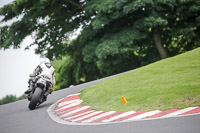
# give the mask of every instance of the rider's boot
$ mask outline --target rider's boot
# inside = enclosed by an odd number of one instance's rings
[[[25,94],[29,94],[32,90],[32,88],[30,86],[29,89],[25,91]]]
[[[29,84],[28,88],[30,88],[24,92],[26,93],[24,94],[30,94],[28,93],[32,92],[33,85],[34,85],[32,81],[30,81]]]

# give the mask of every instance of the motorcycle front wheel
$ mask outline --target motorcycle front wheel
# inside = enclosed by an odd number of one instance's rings
[[[34,110],[39,102],[40,98],[41,98],[42,90],[41,88],[37,87],[35,90],[35,92],[33,94],[28,107],[29,107],[30,110]]]

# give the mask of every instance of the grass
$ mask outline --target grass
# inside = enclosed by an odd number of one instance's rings
[[[200,106],[200,48],[196,49],[177,56],[165,59],[143,67],[136,69],[114,78],[109,79],[100,83],[85,89],[82,91],[80,96],[83,101],[83,105],[88,105],[97,110],[102,110],[109,111],[113,110],[120,111],[128,111],[132,110],[139,111],[146,110],[144,111],[158,110],[165,110],[175,108],[184,108],[192,106]],[[124,96],[128,102],[127,104],[123,104],[121,96]]]

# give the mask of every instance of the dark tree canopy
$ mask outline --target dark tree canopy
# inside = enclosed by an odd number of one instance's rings
[[[113,74],[133,69],[146,64],[162,59],[173,56],[200,46],[200,0],[113,0],[36,0],[32,1],[28,0],[16,0],[11,4],[7,5],[0,9],[0,15],[4,16],[3,22],[16,17],[22,17],[10,26],[5,26],[0,28],[0,48],[8,49],[12,46],[16,48],[20,47],[22,40],[29,35],[34,35],[35,42],[31,45],[37,45],[36,53],[43,54],[52,59],[66,56],[64,65],[60,66],[58,71],[60,74],[58,81],[62,88],[71,84],[75,84],[96,79]],[[75,40],[70,41],[70,35],[81,26],[83,30]]]
[[[172,56],[177,54],[194,48],[200,46],[199,41],[199,25],[200,1],[190,0],[175,1],[171,0],[142,0],[144,1],[136,0],[132,1],[126,0],[100,0],[96,1],[87,1],[86,11],[90,16],[94,16],[91,20],[90,24],[85,26],[81,34],[75,42],[70,46],[74,48],[73,50],[69,49],[69,51],[80,51],[83,61],[87,63],[91,63],[95,64],[103,75],[108,75],[119,72],[132,69],[139,66],[164,58],[168,56]]]
[[[40,54],[46,51],[46,55],[50,58],[54,58],[59,56],[65,53],[65,47],[64,42],[68,41],[70,34],[80,26],[86,18],[83,11],[84,1],[74,0],[36,0],[32,1],[28,0],[16,0],[11,4],[7,5],[0,9],[0,15],[4,16],[3,23],[14,18],[21,16],[21,17],[18,21],[13,23],[10,27],[2,27],[0,30],[1,35],[0,44],[1,44],[0,48],[8,49],[12,46],[15,48],[19,48],[23,40],[26,36],[30,35],[34,36],[34,42],[32,45],[36,44],[37,46],[36,53]]]

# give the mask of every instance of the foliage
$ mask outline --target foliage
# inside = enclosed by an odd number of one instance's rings
[[[38,46],[35,53],[41,54],[45,54],[47,57],[52,58],[58,57],[64,53],[65,53],[65,45],[62,43],[68,40],[71,32],[78,28],[81,22],[85,19],[82,12],[82,5],[85,3],[78,0],[73,1],[69,0],[64,1],[60,0],[36,0],[32,1],[24,0],[16,0],[11,4],[9,4],[0,9],[0,15],[4,15],[3,23],[16,17],[19,17],[19,20],[15,22],[10,26],[6,26],[0,29],[1,36],[0,43],[0,48],[8,49],[12,46],[15,48],[19,48],[21,43],[26,36],[30,35],[34,36],[35,42],[29,46],[36,44]]]
[[[73,58],[78,63],[93,63],[99,70],[101,75],[105,76],[129,70],[159,60],[162,53],[159,53],[156,44],[160,43],[161,47],[163,47],[166,52],[164,57],[169,56],[173,56],[192,49],[200,46],[199,33],[199,16],[200,8],[198,8],[200,5],[199,1],[192,0],[176,1],[169,0],[163,1],[152,1],[146,0],[142,1],[138,0],[131,1],[125,0],[99,0],[97,1],[88,1],[85,9],[88,14],[93,17],[88,25],[83,25],[83,30],[79,36],[72,44],[67,47],[68,53],[73,56],[79,54],[79,58]],[[152,39],[157,35],[158,35],[156,39]]]
[[[98,69],[95,68],[92,63],[88,64],[81,63],[77,63],[73,60],[71,56],[67,55],[62,58],[63,59],[53,61],[52,64],[55,67],[57,75],[56,76],[56,85],[54,88],[54,90],[59,90],[60,88],[64,88],[69,86],[72,85],[76,85],[82,83],[86,81],[90,81],[96,78],[96,79],[100,77],[101,76],[97,74],[99,73]],[[57,65],[58,64],[60,65]],[[87,66],[84,66],[85,65]]]
[[[74,65],[74,64],[70,58],[69,56],[65,56],[62,60],[56,60],[52,62],[52,64],[56,70],[56,87],[55,85],[54,90],[60,90],[58,89],[63,88],[67,86],[67,85],[74,84],[73,80],[69,80],[72,79],[73,79],[73,74],[72,76]]]
[[[25,97],[27,96],[23,95],[17,98],[15,95],[6,95],[5,97],[0,100],[0,105],[1,105],[13,102],[20,100],[27,98]]]
[[[22,95],[16,99],[18,100],[16,101],[26,99],[27,98],[25,94]]]
[[[6,49],[11,47],[18,48],[23,39],[29,35],[34,36],[35,42],[29,46],[37,45],[36,53],[45,55],[51,59],[59,59],[61,63],[57,70],[57,83],[59,84],[56,89],[66,87],[72,84],[78,84],[85,81],[89,81],[136,68],[164,58],[173,56],[195,48],[200,46],[200,16],[200,0],[142,0],[75,0],[37,0],[33,1],[23,0],[16,0],[11,4],[7,5],[0,9],[0,15],[4,16],[2,23],[15,17],[19,17],[18,21],[14,22],[11,26],[5,26],[0,28],[0,48]],[[76,39],[71,41],[70,38],[74,31],[82,26],[82,31]]]
[[[1,105],[4,104],[10,103],[16,101],[17,97],[16,99],[16,96],[11,95],[7,95],[7,96],[1,99],[0,102]]]

